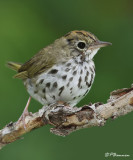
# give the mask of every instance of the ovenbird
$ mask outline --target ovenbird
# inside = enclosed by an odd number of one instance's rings
[[[75,105],[88,93],[93,83],[95,75],[95,66],[93,60],[93,58],[101,47],[104,47],[112,43],[99,41],[97,37],[93,34],[89,32],[76,30],[68,33],[64,36],[58,39],[52,44],[44,48],[38,53],[30,59],[30,60],[23,64],[12,62],[8,62],[8,66],[18,72],[14,77],[22,79],[27,90],[31,97],[32,97],[41,103],[41,104],[46,105],[52,104],[58,102],[58,101],[65,102],[71,106]]]

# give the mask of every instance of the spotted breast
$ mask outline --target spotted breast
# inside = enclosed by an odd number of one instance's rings
[[[27,90],[30,95],[29,99],[22,115],[19,119],[22,119],[25,127],[24,120],[28,112],[28,108],[31,97],[32,97],[44,105],[47,105],[59,102],[60,101],[64,102],[71,106],[75,105],[88,93],[93,83],[95,75],[95,68],[93,60],[94,57],[97,53],[100,48],[110,45],[112,43],[100,41],[95,35],[89,32],[76,30],[70,32],[58,39],[48,46],[42,49],[29,60],[23,64],[18,63],[14,62],[8,62],[8,66],[14,70],[18,73],[13,77],[17,78],[22,79]]]
[[[83,62],[81,59],[81,56],[74,58],[65,63],[61,63],[57,65],[55,65],[49,70],[31,79],[27,79],[24,83],[30,95],[44,105],[54,103],[58,101],[61,101],[66,102],[72,106],[76,105],[89,91],[92,85],[95,75],[95,69],[94,62],[86,57]]]

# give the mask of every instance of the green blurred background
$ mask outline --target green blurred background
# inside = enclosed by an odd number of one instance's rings
[[[96,71],[96,76],[94,84],[90,92],[82,102],[80,102],[79,106],[92,102],[106,102],[110,92],[119,88],[130,87],[131,83],[133,83],[133,6],[133,0],[66,0],[57,0],[53,1],[47,0],[25,0],[21,1],[17,0],[0,0],[0,128],[1,128],[11,121],[16,121],[22,113],[28,98],[28,94],[25,89],[21,81],[17,79],[12,79],[12,76],[16,73],[6,68],[5,63],[10,60],[18,62],[25,62],[42,48],[53,42],[56,39],[72,30],[78,29],[90,31],[96,35],[100,40],[112,42],[113,45],[110,47],[102,48],[95,57]],[[103,155],[107,152],[114,152],[118,154],[128,154],[131,156],[125,159],[133,159],[133,127],[132,123],[133,119],[133,112],[114,121],[109,120],[104,127],[95,127],[78,131],[64,138],[53,135],[49,132],[50,126],[43,127],[25,135],[23,140],[19,140],[7,146],[0,151],[0,160],[4,160],[17,159],[22,160],[30,159],[34,160],[38,159],[55,160],[68,160],[74,159],[78,160],[83,159],[97,159],[101,160],[106,159]],[[34,100],[32,100],[29,111],[36,112],[42,106]],[[113,156],[107,159],[114,159]]]

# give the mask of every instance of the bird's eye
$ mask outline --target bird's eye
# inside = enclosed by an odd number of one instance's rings
[[[79,49],[84,49],[86,47],[86,43],[84,42],[78,42],[78,44],[77,45]]]

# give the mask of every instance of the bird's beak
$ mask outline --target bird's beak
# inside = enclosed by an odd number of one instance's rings
[[[89,49],[93,49],[109,46],[107,45],[111,45],[113,44],[109,42],[97,41],[93,43],[89,48]]]

